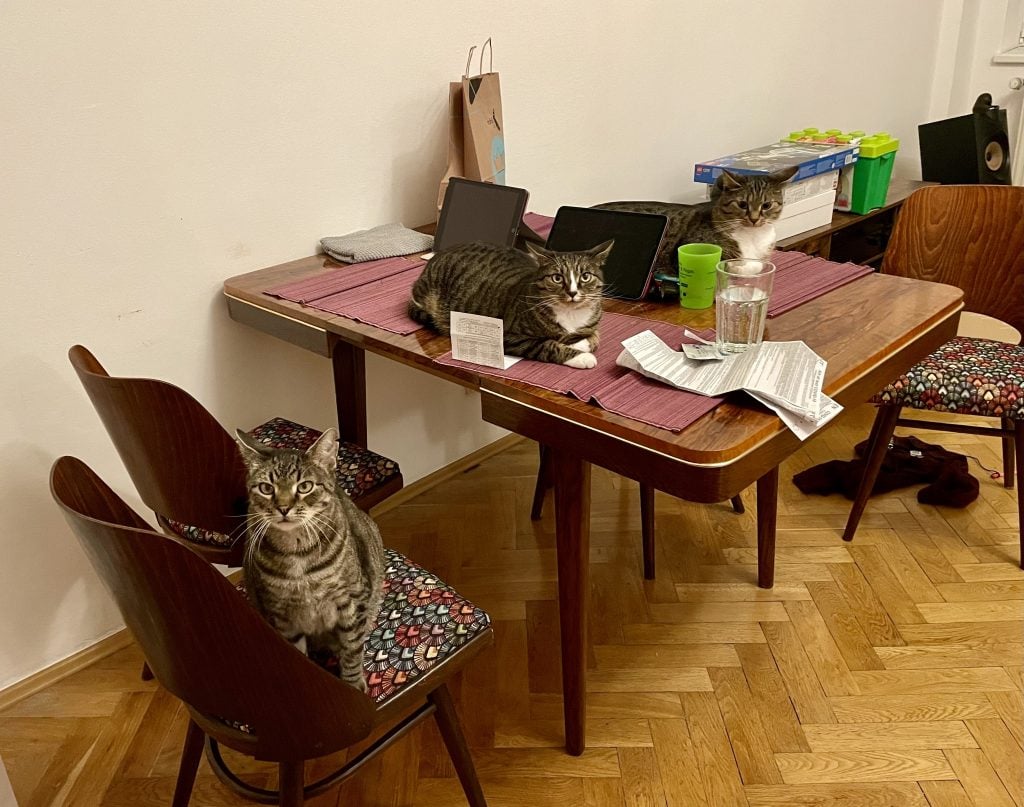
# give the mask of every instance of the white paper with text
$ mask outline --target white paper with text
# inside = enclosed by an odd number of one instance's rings
[[[518,357],[505,356],[503,350],[503,323],[501,319],[452,311],[450,315],[450,335],[452,346],[452,359],[502,369],[507,369],[519,361]]]
[[[841,412],[843,407],[821,392],[827,363],[803,342],[765,342],[742,353],[727,356],[718,361],[699,361],[675,350],[650,331],[645,331],[624,341],[617,363],[675,387],[707,396],[719,396],[742,389],[778,413],[789,428],[803,440]]]

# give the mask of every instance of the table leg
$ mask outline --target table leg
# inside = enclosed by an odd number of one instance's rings
[[[776,525],[779,470],[777,466],[758,479],[756,488],[757,494],[757,531],[758,553],[758,585],[763,588],[772,588],[774,584]]]
[[[577,756],[585,751],[586,689],[586,646],[589,580],[590,486],[590,465],[562,449],[548,447],[555,492],[558,577],[562,675],[566,749],[569,754]]]
[[[362,447],[367,447],[366,391],[365,374],[365,351],[339,339],[333,346],[332,357],[339,432],[342,441],[356,444]]]

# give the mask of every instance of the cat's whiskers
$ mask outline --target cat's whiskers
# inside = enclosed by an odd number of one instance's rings
[[[247,563],[257,554],[262,543],[269,530],[271,523],[270,519],[266,516],[261,514],[253,514],[258,521],[255,528],[250,528],[249,533],[249,538],[246,545],[244,553],[244,562]]]
[[[307,523],[307,527],[313,531],[319,548],[318,557],[322,555],[324,546],[330,546],[330,537],[326,531],[331,528],[330,521],[320,513],[312,513]]]

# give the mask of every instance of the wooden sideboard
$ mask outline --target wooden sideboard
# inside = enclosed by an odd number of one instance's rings
[[[915,190],[933,183],[911,180],[894,179],[890,184],[885,205],[866,214],[835,212],[830,224],[780,240],[777,245],[779,249],[797,251],[840,262],[847,261],[879,268],[898,212],[903,203]]]

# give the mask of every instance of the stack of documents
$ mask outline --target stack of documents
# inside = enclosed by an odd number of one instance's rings
[[[741,389],[776,412],[787,426],[803,441],[842,411],[842,407],[821,391],[827,363],[803,342],[764,342],[741,353],[720,357],[711,347],[704,359],[691,358],[673,349],[649,330],[624,340],[617,364],[674,387],[707,396],[719,396]]]

